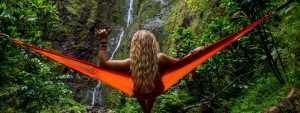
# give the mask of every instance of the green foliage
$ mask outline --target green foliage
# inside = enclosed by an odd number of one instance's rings
[[[172,55],[172,56],[176,58],[180,58],[186,55],[191,51],[197,47],[198,39],[198,38],[195,33],[194,33],[190,27],[189,28],[185,28],[181,27],[176,30],[175,34],[172,35],[173,38],[172,41],[174,44]]]
[[[119,110],[118,111],[118,112],[123,113],[138,113],[142,112],[141,108],[136,99],[134,98],[127,98],[126,101],[125,105]]]
[[[234,100],[230,102],[233,102],[229,105],[233,106],[230,108],[232,113],[249,112],[259,112],[263,111],[268,108],[276,104],[282,100],[286,95],[287,89],[287,85],[281,85],[277,82],[275,78],[271,77],[267,77],[269,78],[261,78],[258,80],[257,80],[255,84],[252,88],[245,92],[245,94],[237,98],[231,99]]]
[[[191,90],[191,94],[195,94],[196,92],[200,92],[204,94],[209,94],[221,89],[228,81],[233,80],[236,76],[244,73],[250,71],[255,68],[259,57],[261,55],[258,51],[257,45],[250,45],[256,42],[250,37],[243,37],[243,38],[234,43],[234,44],[221,52],[223,54],[218,54],[211,58],[205,63],[200,66],[196,71],[196,73],[192,73],[191,77],[192,81],[187,83]],[[173,38],[174,47],[172,49],[174,57],[179,58],[187,54],[191,50],[199,46],[207,46],[219,40],[224,37],[237,31],[249,24],[249,19],[235,8],[233,12],[237,12],[232,17],[230,13],[228,16],[219,17],[215,17],[211,19],[211,23],[208,24],[206,29],[201,38],[198,38],[190,27],[185,29],[181,28],[177,29],[176,34],[171,36],[175,38]],[[205,75],[206,76],[200,77],[198,75]],[[242,65],[246,63],[248,65]],[[220,76],[222,75],[228,75],[226,76]],[[196,86],[198,88],[192,88]]]
[[[63,67],[57,63],[53,62],[49,62],[50,60],[27,49],[18,47],[10,42],[9,40],[1,39],[0,42],[1,47],[0,49],[1,53],[0,60],[1,60],[0,73],[0,112],[59,112],[64,104],[68,103],[72,96],[72,92],[63,82],[63,80],[68,79],[70,75],[59,74]],[[47,37],[50,32],[58,26],[60,22],[56,6],[49,2],[42,0],[4,0],[0,2],[0,21],[1,25],[0,32],[8,35],[11,37],[19,39],[28,43],[36,45],[44,48],[51,49],[50,43],[44,42],[41,37]],[[77,103],[71,105],[81,105]]]
[[[194,98],[190,97],[187,90],[171,90],[170,93],[163,94],[157,98],[157,101],[155,105],[154,110],[155,112],[164,113],[173,113],[182,112],[181,110],[182,106],[185,106],[189,104],[189,103],[194,101]]]
[[[125,97],[120,93],[122,92],[115,90],[111,90],[113,91],[110,91],[106,98],[110,107],[113,108],[117,108],[124,105],[124,103]]]
[[[124,20],[122,16],[121,12],[117,12],[116,11],[112,12],[112,22],[116,23],[117,24],[122,24]]]
[[[175,95],[176,96],[172,95],[161,95],[160,103],[158,107],[158,110],[156,110],[162,113],[172,112],[173,113],[178,112],[178,108],[182,106],[183,106],[183,102],[181,101],[185,101],[179,98],[179,97]]]
[[[262,75],[272,75],[272,72],[268,63],[266,60],[259,38],[262,31],[254,30],[238,40],[222,51],[214,56],[197,68],[195,72],[189,74],[189,79],[180,80],[180,89],[178,90],[188,89],[188,94],[194,98],[197,98],[198,103],[206,100],[212,98],[212,96],[202,96],[215,94],[238,77],[238,81],[239,82],[234,82],[221,93],[215,103],[214,107],[220,107],[225,100],[233,99],[232,100],[237,103],[230,103],[232,107],[233,111],[240,112],[247,109],[251,112],[259,112],[273,105],[285,96],[284,95],[286,86],[279,85],[273,77],[264,78]],[[265,12],[273,8],[276,4],[282,4],[282,2],[258,1],[241,1],[223,0],[217,3],[222,8],[221,15],[214,15],[207,23],[206,28],[199,39],[195,32],[196,27],[180,28],[180,24],[184,17],[171,15],[172,18],[166,22],[174,22],[173,28],[177,28],[171,36],[173,45],[171,49],[173,57],[179,58],[187,54],[193,48],[204,45],[207,46],[235,32],[252,23],[254,15],[258,16],[260,13]],[[299,51],[299,41],[297,40],[298,32],[298,17],[296,13],[297,11],[292,11],[289,7],[287,11],[293,12],[290,16],[286,17],[284,21],[290,23],[284,23],[279,26],[273,21],[264,25],[268,28],[275,26],[273,30],[279,30],[281,35],[277,34],[279,42],[269,44],[273,56],[279,65],[278,57],[275,53],[274,45],[279,44],[281,49],[278,50],[282,53],[284,61],[292,67],[288,71],[288,75],[292,78],[296,75],[298,68],[293,66],[297,65],[295,52]],[[194,15],[199,14],[205,7],[193,5],[199,3],[199,1],[187,0],[189,16],[195,17]],[[255,105],[259,103],[263,103],[260,106],[254,107],[240,108],[242,106]],[[178,102],[174,100],[170,102],[166,101],[167,108],[173,106],[172,102]],[[191,26],[197,25],[201,25],[201,23],[193,23],[197,21],[193,21]],[[277,93],[271,92],[276,88],[281,90],[276,91]],[[298,79],[292,79],[295,83]],[[288,44],[290,49],[285,48]],[[265,99],[261,99],[257,97],[264,97]],[[166,26],[171,26],[169,24],[167,23]],[[185,105],[180,102],[181,106]],[[293,9],[297,9],[296,7],[292,8]],[[179,5],[174,7],[180,7]],[[240,98],[232,99],[236,97]],[[258,6],[253,4],[258,4]],[[172,21],[175,17],[176,19]],[[242,103],[241,105],[237,104]]]
[[[186,0],[187,5],[189,8],[190,10],[191,8],[191,12],[189,13],[197,13],[203,11],[204,8],[206,4],[202,4],[205,3],[205,0]]]
[[[178,27],[179,26],[182,24],[182,21],[184,17],[184,13],[183,10],[184,12],[183,8],[184,4],[180,2],[175,2],[171,12],[170,12],[167,20],[166,21],[164,26],[163,26],[165,31],[166,31],[173,34],[175,31],[176,33],[176,30]],[[172,39],[171,37],[170,39]]]
[[[86,112],[86,107],[83,105],[77,102],[70,98],[68,99],[67,99],[65,104],[64,105],[63,109],[67,110],[74,111]]]
[[[142,19],[147,19],[148,17],[152,17],[158,14],[159,12],[160,6],[159,4],[149,0],[144,0],[146,1],[143,1],[140,7],[139,7],[137,16],[140,17],[142,17]]]

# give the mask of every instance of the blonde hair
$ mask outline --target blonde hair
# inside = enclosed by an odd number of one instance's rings
[[[157,55],[159,51],[158,45],[154,35],[150,32],[145,30],[141,30],[136,32],[133,36],[131,44],[130,55],[130,67],[132,78],[134,82],[134,92],[140,94],[145,94],[147,95],[151,93],[155,90],[157,81],[160,80],[160,77],[158,69],[158,64],[159,60]]]

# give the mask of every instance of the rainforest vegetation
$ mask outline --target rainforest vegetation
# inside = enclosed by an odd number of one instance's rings
[[[110,56],[120,41],[120,44],[112,59],[123,59],[128,58],[131,38],[134,32],[140,29],[145,29],[154,33],[159,43],[160,51],[176,58],[180,58],[186,55],[199,46],[207,46],[247,26],[271,12],[289,0],[134,0],[130,7],[130,0],[0,0],[0,33],[7,37],[0,38],[0,113],[6,113],[41,112],[45,113],[52,112],[104,112],[137,113],[143,112],[136,99],[91,78],[35,52],[27,48],[15,44],[9,39],[14,38],[36,46],[95,64],[99,62],[98,55],[99,39],[95,34],[94,28],[112,28],[112,33],[110,37],[109,48]],[[300,112],[300,2],[294,2],[285,7],[260,25],[205,62],[156,99],[152,112],[163,113],[202,113],[229,112],[236,113],[247,112],[251,113],[264,112],[272,112],[277,113],[282,112],[295,113]],[[128,16],[129,12],[133,15]]]

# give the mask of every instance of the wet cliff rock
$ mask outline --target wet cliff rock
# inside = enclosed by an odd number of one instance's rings
[[[117,40],[113,38],[118,36],[118,27],[123,25],[124,22],[123,15],[125,15],[126,6],[123,5],[126,4],[126,1],[120,0],[63,0],[61,1],[56,1],[59,12],[60,17],[63,24],[60,29],[58,29],[56,33],[53,33],[51,41],[56,49],[60,50],[63,54],[82,60],[87,61],[94,64],[98,64],[98,56],[99,38],[95,34],[94,28],[100,28],[109,27],[114,29],[111,36],[113,37],[112,41]],[[66,82],[74,91],[76,100],[87,105],[91,105],[94,88],[98,81],[97,81],[69,68],[65,67],[64,71],[72,75],[71,79]],[[102,96],[98,93],[95,98],[95,105],[101,106],[105,105]],[[111,51],[112,47],[108,49]]]

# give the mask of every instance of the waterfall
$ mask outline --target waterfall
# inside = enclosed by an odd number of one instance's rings
[[[98,82],[96,86],[93,91],[92,96],[92,103],[91,104],[93,108],[95,101],[95,96],[97,89],[101,89],[100,88],[101,84],[101,82]],[[100,90],[99,90],[99,94],[100,94]]]
[[[133,6],[133,0],[130,0],[128,13],[127,20],[127,27],[128,27],[132,20]]]
[[[133,0],[130,0],[129,3],[129,8],[127,14],[127,26],[128,28],[130,24],[132,21],[132,19],[133,15],[132,17],[133,11]],[[112,60],[114,56],[114,55],[118,49],[120,45],[123,38],[124,33],[124,29],[121,29],[121,34],[120,32],[118,43],[115,49],[112,53],[110,58],[108,59],[111,60]],[[101,82],[99,81],[93,91],[92,96],[92,101],[91,106],[94,107],[95,101],[95,96],[98,89],[99,89],[99,93],[97,94],[101,95],[100,94],[101,89],[100,91]]]
[[[110,59],[111,61],[113,59],[114,55],[118,49],[121,43],[123,37],[124,31],[125,30],[121,29],[121,35],[120,33],[118,43],[115,49],[112,53]]]

